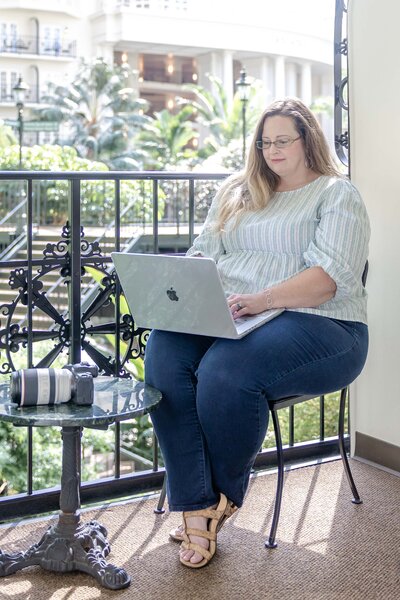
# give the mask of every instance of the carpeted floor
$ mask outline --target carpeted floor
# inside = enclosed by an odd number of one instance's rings
[[[107,527],[112,550],[108,561],[125,568],[132,577],[130,588],[114,592],[102,588],[89,576],[80,573],[58,574],[47,572],[38,567],[31,567],[0,580],[0,600],[87,600],[91,599],[192,600],[398,600],[400,596],[400,478],[366,464],[352,461],[354,475],[364,502],[357,507],[350,502],[350,493],[340,460],[315,467],[305,467],[287,473],[276,551],[264,549],[264,541],[270,522],[276,479],[275,473],[253,477],[244,507],[229,520],[219,535],[218,553],[211,564],[204,569],[190,570],[180,565],[177,557],[178,545],[168,541],[168,530],[179,523],[179,514],[154,515],[155,499],[137,501],[83,512],[83,521],[95,518]],[[0,527],[0,547],[7,552],[27,549],[29,545],[39,540],[50,522],[37,520]]]

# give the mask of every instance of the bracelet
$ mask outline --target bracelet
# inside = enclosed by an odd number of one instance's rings
[[[273,306],[273,302],[271,290],[269,287],[268,289],[264,290],[264,291],[266,298],[267,306],[267,310],[271,310]]]

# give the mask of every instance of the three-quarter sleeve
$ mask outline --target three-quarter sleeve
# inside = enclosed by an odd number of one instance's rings
[[[200,234],[196,238],[192,246],[186,253],[187,256],[203,256],[213,258],[217,262],[221,255],[224,254],[225,250],[222,242],[221,233],[217,228],[218,213],[219,207],[219,194],[218,192],[212,203]]]
[[[320,266],[335,281],[337,288],[335,298],[339,299],[350,297],[360,289],[362,273],[368,254],[368,245],[370,234],[370,228],[369,221],[365,206],[357,189],[348,180],[336,180],[336,182],[325,190],[322,196],[318,212],[318,223],[313,241],[309,245],[304,255],[304,259],[306,267]]]

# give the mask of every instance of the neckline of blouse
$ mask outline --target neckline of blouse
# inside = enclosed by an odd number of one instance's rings
[[[279,194],[288,194],[298,192],[303,190],[308,187],[313,185],[317,182],[321,181],[321,179],[326,177],[325,175],[321,175],[312,181],[308,183],[298,187],[292,190],[276,191],[275,190],[274,195]]]

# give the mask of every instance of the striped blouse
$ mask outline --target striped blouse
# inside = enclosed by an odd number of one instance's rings
[[[367,322],[366,306],[367,296],[361,280],[362,274],[367,257],[370,228],[366,209],[358,191],[348,180],[337,177],[322,176],[297,190],[275,193],[264,209],[245,213],[236,224],[234,217],[227,222],[222,233],[216,230],[215,225],[218,209],[218,193],[212,204],[202,231],[188,251],[189,256],[198,251],[216,261],[223,285],[226,293],[255,293],[279,283],[310,267],[321,266],[335,282],[337,287],[335,297],[316,308],[299,308],[294,310],[344,320]]]

